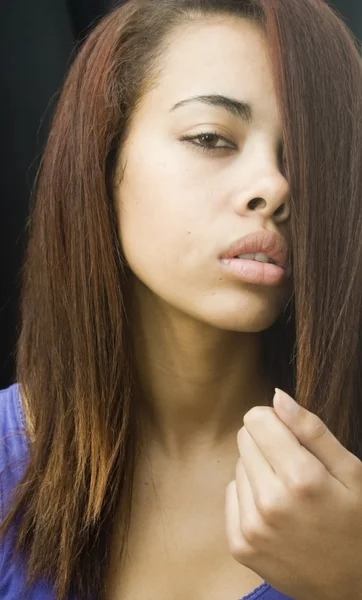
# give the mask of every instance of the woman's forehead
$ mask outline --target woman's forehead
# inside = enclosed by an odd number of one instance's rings
[[[169,111],[176,105],[183,103],[193,97],[208,96],[221,96],[254,105],[254,121],[268,119],[274,122],[278,122],[278,113],[268,51],[264,35],[260,27],[249,19],[225,17],[223,19],[207,18],[177,27],[167,42],[162,56],[156,84],[144,98],[148,110],[156,113]]]
[[[201,81],[216,76],[226,79],[231,75],[233,80],[236,73],[244,77],[250,73],[261,70],[268,74],[270,70],[268,62],[266,42],[261,28],[255,24],[250,19],[225,17],[221,20],[207,18],[177,27],[169,38],[163,53],[161,75],[172,75],[175,80],[196,75]]]

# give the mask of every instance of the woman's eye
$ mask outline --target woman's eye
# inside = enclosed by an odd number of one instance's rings
[[[231,141],[224,137],[216,133],[212,132],[206,132],[191,136],[185,136],[181,139],[190,143],[196,146],[205,151],[218,151],[228,149],[236,149],[236,146]]]

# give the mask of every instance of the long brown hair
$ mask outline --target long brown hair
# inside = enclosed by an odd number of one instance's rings
[[[21,514],[17,535],[17,551],[28,557],[29,586],[39,577],[46,577],[55,587],[59,600],[72,593],[78,598],[105,598],[105,575],[109,557],[109,534],[117,505],[121,507],[122,552],[126,545],[131,506],[136,434],[132,409],[136,383],[128,318],[127,271],[118,234],[113,187],[118,154],[127,135],[132,111],[155,77],[169,35],[177,25],[211,14],[242,16],[256,20],[266,31],[283,128],[284,152],[292,194],[292,223],[294,278],[294,295],[276,324],[265,333],[265,356],[276,385],[294,395],[302,405],[319,415],[347,448],[362,458],[362,261],[362,73],[358,42],[337,14],[323,0],[132,0],[106,16],[86,39],[67,75],[38,174],[28,227],[29,241],[22,271],[22,294],[17,352],[17,379],[33,420],[35,435],[30,447],[30,460],[2,527],[4,534]]]

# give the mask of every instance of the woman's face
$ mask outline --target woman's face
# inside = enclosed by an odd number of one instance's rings
[[[253,232],[278,232],[289,242],[289,187],[281,166],[282,132],[265,42],[261,30],[249,20],[224,18],[207,19],[183,26],[175,31],[164,55],[157,85],[144,96],[133,116],[128,138],[120,156],[120,167],[125,169],[123,178],[117,189],[117,207],[120,237],[125,256],[135,277],[135,292],[138,296],[151,298],[166,310],[172,308],[198,320],[226,330],[256,332],[270,327],[283,309],[291,291],[291,279],[267,285],[244,280],[224,266],[221,257],[235,241]],[[250,105],[252,115],[246,115],[242,103]]]

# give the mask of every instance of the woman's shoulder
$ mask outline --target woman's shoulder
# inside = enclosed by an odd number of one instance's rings
[[[15,383],[4,389],[0,390],[0,471],[5,468],[16,459],[20,458],[24,458],[24,453],[26,454],[29,446],[29,442],[26,433],[26,428],[19,383]]]
[[[6,508],[6,501],[21,478],[27,463],[29,454],[29,442],[26,432],[25,422],[20,391],[20,387],[17,382],[4,389],[0,390],[0,489],[2,508],[3,513]]]
[[[0,390],[0,498],[1,522],[7,513],[10,506],[12,495],[22,476],[28,463],[29,455],[29,441],[26,431],[26,423],[20,386],[17,382],[4,389]],[[14,551],[15,537],[14,525],[5,536],[0,538],[0,598],[6,600],[25,598],[29,600],[54,600],[55,595],[50,585],[43,581],[37,581],[25,597],[26,567],[21,557],[17,556]]]
[[[6,388],[0,390],[0,436],[9,427],[20,429],[25,429],[25,422],[22,405],[22,401],[19,383],[14,383]]]

